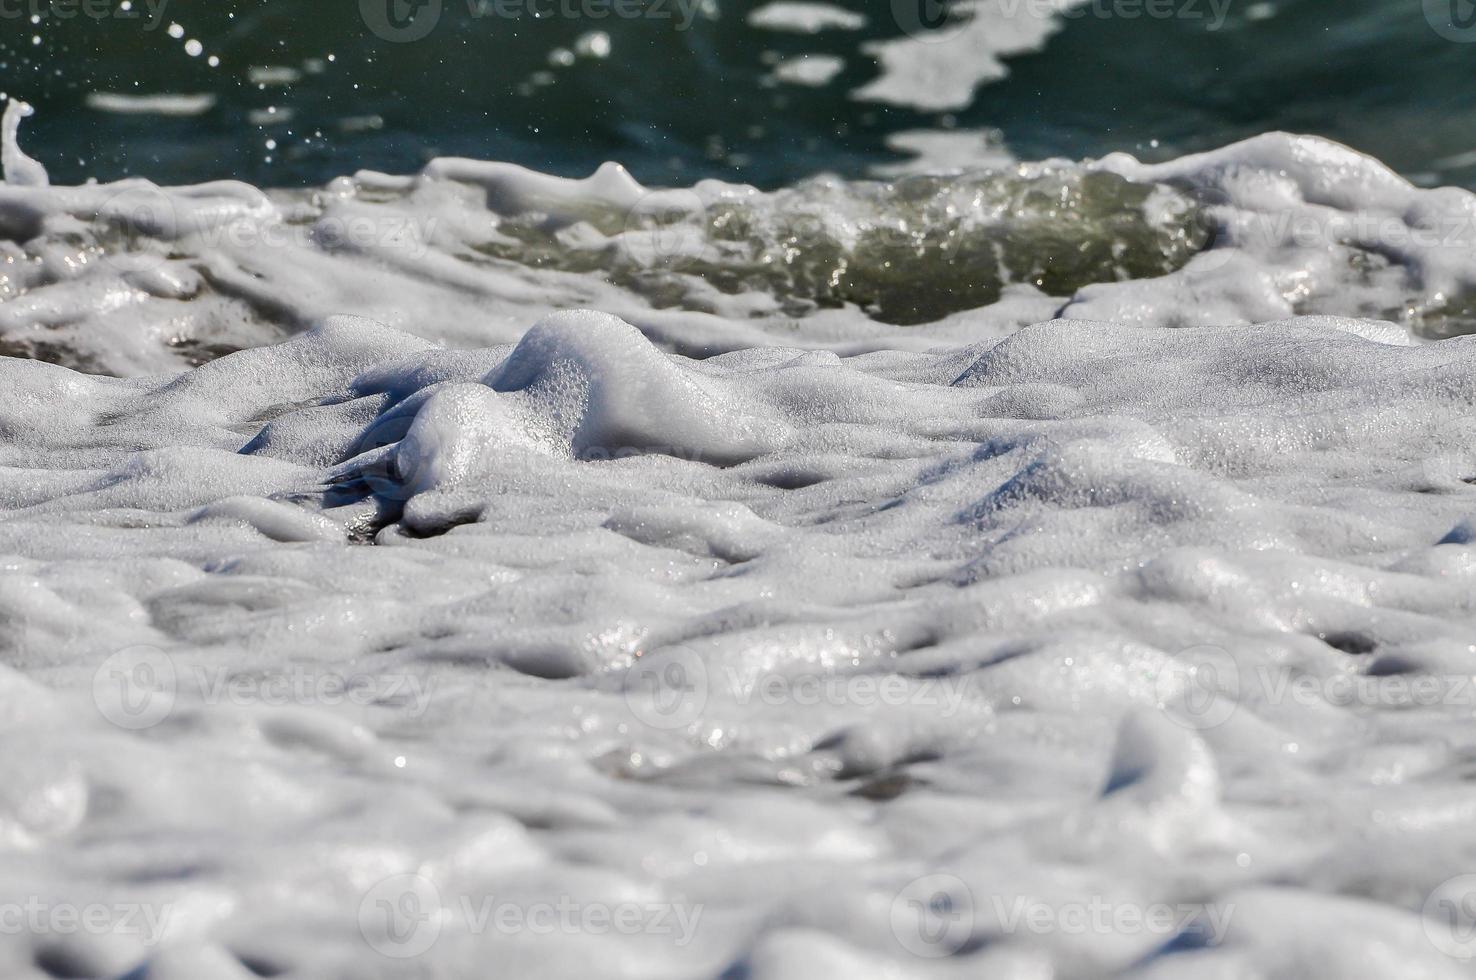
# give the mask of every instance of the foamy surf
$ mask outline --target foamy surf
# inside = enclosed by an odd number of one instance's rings
[[[1456,975],[1419,913],[1469,836],[1458,733],[1472,706],[1450,680],[1472,654],[1471,341],[1405,347],[1367,338],[1363,322],[1328,320],[1173,330],[1072,320],[1037,324],[1001,342],[847,357],[768,346],[697,360],[665,354],[616,316],[572,311],[540,320],[515,346],[452,351],[359,318],[336,318],[285,343],[240,352],[174,377],[120,380],[7,358],[1,592],[9,624],[3,718],[12,741],[0,818],[10,852],[0,903],[37,893],[117,911],[102,929],[0,942],[8,976],[114,976],[147,962],[150,976],[466,976],[493,958],[518,975],[805,977],[823,965],[889,975],[1297,975],[1295,964],[1324,957],[1344,976]],[[1152,909],[1128,929],[1115,916]]]
[[[543,977],[1305,977],[1462,976],[1471,950],[1456,859],[1474,846],[1468,787],[1476,565],[1473,342],[1468,332],[1475,265],[1469,192],[1419,189],[1371,159],[1321,139],[1275,134],[1161,165],[1120,155],[873,182],[819,178],[774,192],[718,182],[651,190],[614,163],[579,181],[496,163],[444,158],[407,177],[361,172],[308,192],[134,181],[57,187],[14,138],[23,108],[5,113],[0,340],[0,409],[0,720],[12,748],[0,762],[0,972],[15,977],[465,977],[487,971]]]
[[[1476,197],[1458,189],[1420,190],[1368,157],[1316,138],[1274,134],[1167,164],[1146,165],[1120,153],[1097,162],[1012,164],[993,170],[872,182],[817,178],[774,193],[713,181],[676,189],[646,189],[615,163],[580,181],[545,175],[507,164],[444,158],[404,178],[360,171],[315,191],[264,191],[233,181],[170,189],[141,180],[39,190],[46,171],[19,150],[12,111],[5,153],[10,177],[0,192],[0,220],[11,243],[0,288],[0,341],[5,350],[106,374],[150,374],[283,339],[339,313],[364,316],[456,348],[514,341],[533,321],[559,308],[593,307],[621,316],[665,349],[700,356],[768,344],[835,350],[921,349],[1001,337],[1025,324],[1060,317],[1170,326],[1258,323],[1316,314],[1397,322],[1416,337],[1450,336],[1472,330],[1476,274]]]

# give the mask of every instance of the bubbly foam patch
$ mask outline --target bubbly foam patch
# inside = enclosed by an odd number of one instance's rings
[[[1427,338],[1460,335],[1476,324],[1476,197],[1462,190],[1418,190],[1376,162],[1325,140],[1273,133],[1220,150],[1150,167],[1123,155],[1086,163],[1005,164],[986,150],[976,171],[875,182],[820,178],[773,192],[709,181],[690,188],[647,189],[614,163],[579,181],[503,164],[442,158],[410,178],[363,172],[312,191],[264,191],[233,181],[167,189],[139,179],[79,187],[42,187],[12,139],[7,151],[18,176],[0,190],[0,351],[109,374],[136,375],[174,369],[293,336],[336,314],[357,314],[459,349],[515,342],[529,325],[554,310],[588,306],[618,315],[666,350],[701,357],[770,344],[836,351],[917,350],[997,339],[1024,325],[1059,316],[1159,326],[1246,324],[1317,314],[1387,320]]]
[[[1421,908],[1462,894],[1449,879],[1472,845],[1466,754],[1476,575],[1472,339],[1409,346],[1401,330],[1334,318],[1177,330],[1062,319],[974,345],[848,355],[767,345],[699,360],[668,354],[611,314],[571,310],[531,324],[517,345],[451,351],[361,318],[335,318],[285,343],[234,353],[173,377],[106,379],[31,360],[0,359],[0,506],[1,722],[12,749],[0,764],[0,903],[137,910],[101,929],[0,935],[5,975],[470,976],[492,962],[518,976],[811,976],[823,968],[867,975],[1289,976],[1326,961],[1342,976],[1456,975],[1460,935]]]
[[[1470,729],[1476,605],[1476,363],[1467,331],[1476,287],[1470,193],[1419,190],[1370,159],[1324,141],[1278,134],[1157,166],[1118,156],[875,182],[817,180],[776,192],[716,183],[651,191],[614,163],[573,181],[502,164],[445,158],[406,178],[363,172],[312,191],[264,191],[236,181],[167,189],[143,180],[59,188],[18,148],[16,105],[6,113],[0,212],[0,353],[0,466],[0,850],[0,974],[7,976],[293,977],[520,976],[734,977],[895,976],[1460,976],[1469,957]]]

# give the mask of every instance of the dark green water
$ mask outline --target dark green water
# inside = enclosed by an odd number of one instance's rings
[[[1419,181],[1476,184],[1476,46],[1440,36],[1419,0],[1280,0],[1274,4],[1232,1],[1224,25],[1212,31],[1204,18],[1081,17],[1067,21],[1041,52],[1009,59],[1010,78],[979,88],[970,106],[949,115],[857,101],[849,94],[878,74],[861,43],[901,34],[892,4],[840,2],[869,18],[864,29],[803,36],[753,28],[744,19],[755,3],[715,0],[682,31],[674,8],[669,18],[473,17],[465,0],[446,0],[438,21],[423,40],[387,42],[368,28],[357,0],[167,0],[155,25],[143,0],[135,0],[137,19],[59,17],[43,0],[5,0],[0,15],[0,89],[34,103],[39,115],[26,125],[26,144],[60,182],[140,174],[168,184],[231,177],[266,186],[310,184],[361,168],[406,172],[439,154],[506,160],[553,172],[582,176],[606,158],[622,161],[647,183],[685,183],[706,175],[778,186],[821,170],[861,176],[873,164],[902,158],[885,147],[886,135],[908,129],[997,127],[1019,158],[1094,156],[1121,148],[1151,158],[1178,155],[1276,128],[1326,135],[1371,153]],[[214,94],[213,107],[187,119],[100,111],[87,101],[96,92]],[[766,54],[830,53],[846,59],[844,71],[822,88],[771,84]],[[549,53],[596,29],[610,35],[610,55],[551,66]],[[285,83],[252,68],[287,66],[301,74]]]

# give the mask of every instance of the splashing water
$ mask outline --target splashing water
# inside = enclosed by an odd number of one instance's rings
[[[28,156],[19,148],[18,133],[21,120],[34,114],[34,110],[27,102],[11,99],[7,104],[3,116],[0,120],[0,169],[3,173],[4,182],[16,187],[44,187],[49,185],[49,177],[43,165]]]

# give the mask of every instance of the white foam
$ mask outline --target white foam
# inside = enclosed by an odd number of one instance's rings
[[[947,21],[936,26],[907,23],[904,36],[862,45],[862,50],[879,60],[880,76],[854,91],[855,98],[934,111],[968,107],[978,86],[1007,77],[1006,58],[1041,50],[1048,39],[1060,29],[1058,14],[1080,5],[1086,0],[1038,0],[1032,3],[1015,0],[958,0],[947,5]],[[921,3],[915,9],[931,11],[940,5]],[[897,11],[913,10],[912,4],[895,4]]]
[[[1422,337],[1461,332],[1476,322],[1476,197],[1458,189],[1418,190],[1373,160],[1316,138],[1274,134],[1182,160],[1149,166],[1119,154],[1096,163],[1015,164],[972,134],[920,134],[897,140],[924,155],[914,169],[959,172],[947,181],[907,177],[889,185],[818,179],[775,192],[709,181],[688,189],[648,190],[615,163],[580,181],[545,175],[507,164],[444,158],[407,177],[362,172],[313,192],[264,192],[233,181],[166,189],[142,180],[74,187],[0,186],[0,224],[11,241],[0,275],[0,342],[10,349],[118,375],[174,370],[226,350],[272,343],[339,313],[359,314],[456,348],[515,342],[531,322],[556,309],[588,305],[619,316],[669,350],[705,356],[767,343],[854,352],[982,342],[1053,315],[1167,326],[1268,322],[1309,314],[1391,321]],[[24,180],[45,172],[11,140],[6,157]]]
[[[776,64],[770,76],[776,81],[813,87],[825,86],[844,70],[845,64],[844,59],[835,56],[816,54],[802,54],[782,59]]]
[[[909,130],[888,135],[886,142],[889,148],[911,154],[912,158],[901,162],[878,165],[871,170],[877,177],[892,178],[914,175],[959,173],[984,169],[1004,170],[1017,161],[1003,144],[1002,134],[996,130]]]
[[[0,922],[0,975],[308,977],[509,976],[1288,976],[1459,976],[1470,953],[1461,861],[1476,845],[1468,785],[1476,626],[1476,337],[1417,338],[1438,310],[1456,322],[1473,286],[1472,195],[1416,189],[1374,161],[1324,141],[1278,134],[1157,166],[1120,156],[870,184],[823,178],[771,193],[717,182],[651,192],[615,164],[575,181],[496,163],[441,159],[411,177],[362,172],[312,192],[265,192],[236,181],[169,189],[144,181],[56,188],[18,147],[9,109],[0,194],[0,340],[119,378],[0,356],[0,724],[9,750],[0,758],[0,912],[40,916],[22,931]],[[905,327],[823,291],[834,277],[910,300],[992,284],[988,301]],[[1163,275],[1103,279],[1054,297],[1042,285],[1094,249],[1122,267],[1163,258]],[[930,234],[973,250],[934,252]]]
[[[155,115],[171,117],[190,117],[200,115],[210,110],[217,100],[213,93],[179,94],[172,93],[144,95],[109,92],[90,92],[85,98],[86,106],[98,111],[126,115]]]
[[[34,361],[3,359],[0,608],[8,622],[0,717],[8,736],[0,830],[11,863],[0,901],[149,909],[161,933],[108,929],[0,936],[8,976],[67,961],[73,970],[239,978],[247,962],[298,975],[381,976],[387,962],[459,977],[490,961],[541,975],[800,975],[823,966],[898,975],[1270,975],[1306,958],[1448,975],[1419,908],[1473,841],[1456,739],[1472,708],[1463,701],[1338,703],[1339,680],[1454,682],[1470,662],[1476,559],[1466,527],[1476,498],[1469,417],[1476,377],[1469,338],[1412,347],[1368,340],[1364,324],[1326,319],[1177,331],[1063,319],[963,348],[847,356],[768,347],[697,361],[663,353],[614,316],[572,310],[535,323],[516,346],[453,352],[358,318],[335,319],[284,344],[240,352],[174,378],[98,379]],[[518,915],[556,915],[560,903],[637,922],[623,933],[586,918],[544,931]],[[1091,927],[1093,908],[1121,915],[1168,909],[1167,926]],[[954,903],[949,914],[911,903],[918,888]],[[489,901],[507,926],[476,918]]]
[[[790,0],[777,0],[751,11],[746,18],[748,24],[757,28],[789,33],[814,34],[827,30],[859,30],[868,22],[864,15],[827,3],[797,2]]]
[[[43,187],[49,184],[47,172],[41,164],[27,156],[19,147],[18,132],[21,119],[34,115],[34,110],[29,104],[22,101],[11,99],[7,103],[3,116],[0,120],[0,173],[4,183],[19,187]]]

